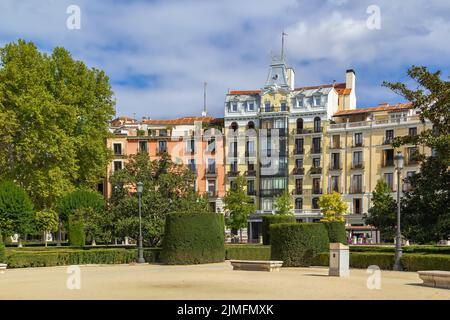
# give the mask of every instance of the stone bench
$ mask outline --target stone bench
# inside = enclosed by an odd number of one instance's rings
[[[231,265],[233,266],[233,270],[257,271],[265,271],[269,272],[276,271],[280,271],[281,267],[282,267],[283,261],[259,261],[253,260],[255,261],[249,260],[230,260]]]
[[[7,267],[7,264],[0,264],[0,274],[4,273]]]
[[[426,286],[442,288],[450,289],[450,271],[436,271],[432,270],[434,271],[418,271],[419,277],[423,280],[423,284]]]

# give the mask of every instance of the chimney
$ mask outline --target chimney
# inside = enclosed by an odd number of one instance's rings
[[[353,69],[349,69],[347,70],[346,71],[346,88],[349,89],[354,89],[356,85],[356,79],[355,72]]]
[[[290,90],[294,90],[295,86],[295,72],[293,68],[289,67],[288,69],[287,67],[287,76],[288,84],[290,88]]]

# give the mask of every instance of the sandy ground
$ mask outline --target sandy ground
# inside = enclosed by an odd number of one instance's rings
[[[368,289],[367,280],[370,275],[365,270],[353,269],[349,278],[327,277],[328,268],[283,268],[281,272],[273,272],[233,271],[229,263],[224,263],[192,266],[133,265],[124,265],[80,266],[81,289],[72,291],[67,288],[67,280],[71,275],[67,273],[67,267],[34,268],[24,269],[10,269],[0,276],[0,299],[390,299],[450,299],[450,290],[423,287],[416,273],[404,272],[381,271],[381,289]]]

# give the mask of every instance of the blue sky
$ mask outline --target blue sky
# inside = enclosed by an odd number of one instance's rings
[[[446,0],[372,0],[368,1],[354,0],[276,0],[180,1],[58,0],[0,0],[0,46],[20,38],[35,42],[42,51],[49,51],[56,46],[62,46],[70,50],[75,58],[85,61],[89,66],[105,70],[110,77],[117,103],[117,114],[164,118],[200,114],[203,102],[203,82],[208,81],[208,104],[210,115],[223,116],[224,97],[228,89],[259,89],[264,85],[272,52],[280,52],[280,34],[285,29],[287,63],[296,69],[296,86],[302,86],[344,81],[346,68],[356,69],[358,107],[373,106],[381,102],[398,102],[403,100],[381,85],[382,81],[409,81],[405,73],[411,65],[424,65],[441,70],[446,78],[450,75],[450,2]],[[67,15],[66,10],[69,5],[78,5],[81,10],[81,30],[69,30],[66,26]],[[371,14],[366,11],[371,4],[380,7],[381,29],[368,29],[366,22]]]

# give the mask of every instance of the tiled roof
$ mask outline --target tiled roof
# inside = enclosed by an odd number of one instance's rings
[[[401,103],[393,105],[385,104],[374,107],[362,108],[353,109],[349,110],[341,110],[334,114],[334,116],[342,116],[356,114],[387,111],[390,112],[395,111],[399,111],[412,108],[412,104],[410,103]]]
[[[262,91],[260,90],[236,90],[228,92],[230,93],[228,94],[232,95],[253,95],[258,94]]]
[[[186,125],[193,124],[196,122],[206,122],[208,123],[213,122],[217,119],[213,117],[185,117],[181,118],[171,119],[143,120],[142,122],[143,124],[156,125]]]
[[[329,88],[334,86],[335,89],[345,89],[346,85],[345,83],[335,83],[334,85],[332,84],[325,84],[314,86],[308,86],[295,88],[294,91],[309,90],[325,88]]]

